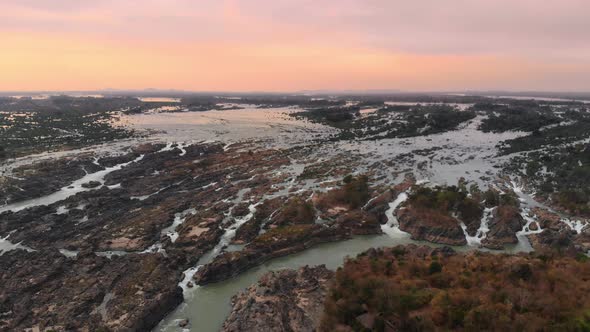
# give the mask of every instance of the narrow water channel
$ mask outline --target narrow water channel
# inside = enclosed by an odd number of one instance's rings
[[[253,284],[266,272],[284,269],[295,269],[307,265],[313,266],[323,264],[331,269],[335,269],[343,264],[345,257],[352,257],[371,248],[388,247],[410,243],[428,245],[434,247],[439,247],[443,245],[411,240],[407,235],[400,232],[393,232],[389,234],[364,236],[358,236],[350,240],[319,245],[299,253],[275,259],[247,271],[234,278],[217,283],[189,288],[185,294],[185,302],[181,305],[156,327],[154,331],[168,332],[179,331],[194,331],[205,332],[219,331],[229,313],[232,296]],[[502,252],[512,252],[529,251],[529,247],[525,244],[518,244]],[[478,250],[477,248],[468,246],[452,247],[458,251]],[[190,325],[184,329],[179,327],[178,323],[184,319],[189,319]]]

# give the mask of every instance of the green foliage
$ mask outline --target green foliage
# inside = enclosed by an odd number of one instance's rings
[[[498,204],[499,198],[499,194],[496,192],[490,189],[488,189],[484,194],[483,198],[486,205],[486,206],[490,207],[497,206]]]
[[[463,186],[453,186],[429,188],[427,187],[420,187],[413,192],[409,198],[409,203],[416,207],[426,209],[432,209],[440,211],[444,213],[457,212],[460,218],[467,222],[480,219],[483,213],[483,209],[478,201],[467,196],[467,190],[464,184]]]
[[[350,174],[348,175],[343,178],[343,182],[346,184],[347,184],[351,183],[354,178],[353,175]]]
[[[419,136],[442,132],[453,129],[463,122],[473,119],[477,115],[472,111],[462,111],[448,104],[419,105],[411,106],[400,105],[390,106],[384,106],[382,101],[372,101],[354,106],[321,107],[309,109],[303,112],[292,113],[291,115],[299,118],[303,118],[335,127],[342,130],[335,140],[347,140],[363,138],[371,139],[377,136],[382,138]],[[367,117],[360,116],[360,109],[367,107],[381,107],[373,116]],[[391,121],[391,113],[395,113],[395,121]]]
[[[315,222],[315,210],[312,203],[303,199],[298,197],[294,197],[287,202],[283,208],[273,219],[275,223],[280,225],[289,224],[309,224]]]
[[[472,196],[477,196],[481,195],[481,191],[477,183],[472,183],[469,187],[469,191]]]
[[[347,107],[343,106],[338,106],[336,107],[326,107],[314,108],[301,112],[297,112],[290,115],[292,116],[309,120],[313,122],[324,123],[339,128],[345,128],[350,126],[349,122],[359,115],[360,108],[356,106]]]
[[[511,192],[509,193],[505,193],[500,195],[499,200],[499,205],[511,206],[518,207],[520,206],[520,202],[517,195]]]
[[[331,208],[336,205],[346,205],[352,209],[356,209],[362,207],[369,200],[370,196],[368,181],[368,177],[364,175],[354,176],[348,175],[343,180],[341,187],[330,191],[321,195],[318,201],[317,206],[321,209]]]
[[[433,274],[442,272],[442,264],[437,261],[434,261],[430,263],[429,270],[429,274],[431,275]]]
[[[457,206],[467,196],[463,193],[459,192],[458,187],[454,186],[450,186],[448,187],[435,187],[434,189],[426,187],[420,187],[417,189],[410,195],[409,200],[413,205],[425,208],[441,210],[442,211],[448,211]]]
[[[558,117],[553,114],[550,108],[546,107],[541,107],[534,105],[533,107],[519,106],[514,106],[496,107],[490,115],[487,118],[483,120],[479,130],[486,132],[502,132],[512,130],[528,131],[532,132],[537,130],[541,127],[557,123],[560,121]]]
[[[541,168],[541,166],[537,161],[533,160],[528,163],[526,167],[526,175],[529,176],[535,176],[535,175]]]
[[[352,208],[358,208],[365,204],[368,200],[370,196],[369,191],[368,180],[367,176],[362,175],[354,178],[344,185],[345,196],[345,200],[348,205]]]
[[[589,204],[590,198],[587,192],[580,190],[565,190],[555,194],[554,197],[558,204],[565,209],[569,210],[573,213],[582,214],[590,214],[590,208]]]
[[[514,279],[520,279],[526,281],[530,280],[533,276],[533,272],[531,266],[528,264],[518,264],[520,265],[513,266],[511,271],[510,272],[510,277]]]
[[[584,332],[590,332],[590,310],[587,310],[577,317],[574,317],[569,323],[568,330]]]
[[[115,125],[117,118],[111,111],[129,107],[139,107],[144,104],[135,98],[78,98],[63,96],[55,96],[44,100],[17,99],[12,103],[3,106],[3,110],[8,110],[0,114],[0,140],[5,152],[0,151],[0,158],[16,156],[63,147],[79,147],[132,137],[135,133],[131,130]]]
[[[290,240],[294,241],[307,239],[313,230],[315,225],[305,224],[301,224],[299,225],[294,225],[282,226],[270,229],[265,233],[260,235],[254,240],[255,244],[262,245],[269,245],[275,243],[279,243],[286,240]]]
[[[539,188],[543,194],[550,194],[554,192],[554,187],[551,181],[544,181],[540,186],[539,184]]]
[[[481,207],[479,202],[473,199],[469,198],[465,198],[458,204],[458,211],[460,216],[462,220],[467,221],[467,222],[481,219],[482,214],[484,209]]]
[[[526,136],[520,137],[503,142],[501,146],[501,154],[505,155],[518,152],[536,150],[545,147],[558,146],[582,140],[590,137],[590,113],[584,112],[565,112],[565,120],[569,120],[568,123],[545,129],[537,133]]]
[[[590,256],[589,258],[588,255],[587,255],[583,253],[578,253],[576,256],[576,260],[579,262],[588,262],[590,260]]]

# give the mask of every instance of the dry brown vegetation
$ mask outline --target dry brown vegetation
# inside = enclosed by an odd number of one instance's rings
[[[350,259],[337,272],[325,305],[325,311],[321,327],[322,331],[442,331],[452,330],[471,331],[590,331],[590,265],[582,259],[536,255],[497,255],[479,252],[464,254],[455,254],[447,248],[433,250],[427,247],[399,246],[388,249],[372,249],[354,259]]]
[[[370,196],[368,181],[368,177],[364,175],[354,177],[349,175],[343,179],[341,188],[332,190],[326,193],[321,194],[317,202],[317,207],[321,209],[327,209],[336,206],[346,206],[351,209],[356,209],[361,207],[369,200]]]

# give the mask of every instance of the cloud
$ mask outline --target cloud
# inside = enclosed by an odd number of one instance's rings
[[[12,81],[4,81],[4,89],[26,79],[47,84],[56,73],[67,72],[58,86],[92,85],[97,87],[118,85],[108,80],[117,79],[120,85],[145,84],[150,86],[209,89],[244,89],[379,88],[420,89],[472,88],[541,88],[583,89],[590,86],[590,21],[586,18],[590,10],[590,2],[583,0],[424,0],[402,1],[372,0],[198,0],[147,0],[143,1],[117,0],[75,1],[57,0],[25,0],[0,3],[0,34],[9,50],[0,55],[0,64],[11,64]],[[124,77],[105,73],[116,65],[116,69],[129,74]],[[141,73],[151,67],[147,63],[154,63],[152,73]],[[37,71],[28,70],[26,64]]]
[[[469,53],[522,54],[538,56],[590,56],[590,21],[588,17],[590,2],[583,0],[557,0],[549,1],[527,0],[425,0],[403,1],[375,0],[326,0],[320,1],[298,0],[202,0],[198,1],[180,0],[115,1],[111,0],[93,1],[29,0],[10,5],[0,3],[0,29],[27,30],[47,30],[66,33],[76,31],[92,34],[127,36],[131,38],[154,39],[174,38],[191,42],[210,40],[263,42],[292,38],[339,43],[350,43],[400,52],[434,54],[462,54]],[[334,41],[334,35],[343,38]]]

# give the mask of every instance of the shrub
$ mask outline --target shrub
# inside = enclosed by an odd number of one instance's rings
[[[429,270],[429,274],[431,275],[433,274],[442,272],[442,266],[438,261],[434,261],[430,263]]]
[[[337,328],[363,330],[356,319],[359,315],[368,312],[375,315],[380,322],[374,326],[374,330],[395,326],[397,330],[429,331],[434,330],[463,330],[474,331],[485,330],[500,331],[541,330],[586,331],[590,325],[590,265],[572,258],[556,256],[549,260],[535,254],[529,255],[460,254],[439,257],[436,261],[429,255],[424,255],[424,248],[417,250],[400,246],[384,251],[379,255],[360,255],[355,259],[347,260],[344,266],[338,270],[326,302],[320,331],[332,331]],[[396,270],[394,274],[387,272],[389,266]]]

